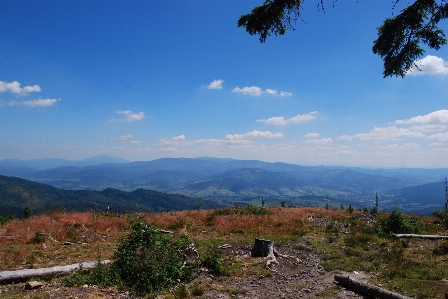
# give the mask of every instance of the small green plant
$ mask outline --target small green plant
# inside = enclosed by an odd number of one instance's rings
[[[342,203],[340,206],[341,211],[342,210],[344,210],[344,205]]]
[[[194,296],[202,296],[204,293],[204,289],[198,286],[196,286],[192,288],[191,293]]]
[[[377,215],[378,213],[378,209],[376,206],[372,208],[370,212],[371,215]]]
[[[36,233],[36,234],[32,239],[31,237],[30,243],[33,244],[40,244],[45,243],[46,239],[45,235]]]
[[[448,253],[448,241],[444,241],[441,245],[435,248],[434,247],[433,254],[438,255],[447,255]]]
[[[281,207],[284,207],[282,208],[286,207],[286,202],[284,201],[281,202]]]
[[[3,225],[10,221],[15,219],[15,217],[13,216],[7,215],[9,216],[0,216],[0,225]]]
[[[208,249],[206,253],[205,253],[201,262],[202,266],[206,267],[207,268],[213,273],[216,275],[224,275],[224,269],[222,260],[223,252],[222,250],[215,246],[212,246],[212,247]]]
[[[70,287],[86,285],[107,286],[115,284],[119,284],[119,280],[115,272],[111,269],[110,265],[106,265],[101,263],[101,261],[98,261],[97,267],[91,270],[82,269],[80,264],[80,269],[62,280],[65,286]]]
[[[112,267],[123,284],[138,295],[146,295],[155,294],[165,290],[181,281],[187,281],[191,279],[195,269],[198,265],[194,262],[187,263],[184,259],[185,253],[192,243],[191,239],[187,236],[183,235],[176,239],[168,234],[164,234],[161,230],[137,217],[132,221],[130,235],[120,239],[114,255],[115,260]]]
[[[347,212],[351,214],[354,212],[354,209],[352,205],[350,203],[347,209]]]
[[[408,234],[406,233],[414,234],[418,234],[420,231],[423,224],[421,221],[416,218],[409,218],[403,214],[400,210],[394,209],[387,218],[384,217],[379,219],[376,226],[377,231],[379,235],[388,236],[394,234]]]
[[[26,219],[27,219],[31,217],[32,215],[32,210],[31,206],[27,204],[24,208],[23,212],[25,220]]]

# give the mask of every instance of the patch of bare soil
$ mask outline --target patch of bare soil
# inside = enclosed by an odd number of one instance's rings
[[[225,249],[225,257],[227,261],[234,261],[242,268],[241,275],[229,277],[212,275],[206,271],[202,271],[197,278],[186,286],[187,290],[192,290],[196,287],[203,289],[204,293],[196,298],[224,299],[231,298],[257,299],[268,298],[365,298],[365,297],[337,286],[334,281],[334,274],[325,271],[320,264],[320,252],[310,246],[306,241],[302,241],[275,248],[279,254],[277,258],[278,264],[270,270],[261,271],[265,275],[252,273],[246,268],[255,263],[265,264],[263,258],[252,258],[244,254],[251,250],[252,245],[246,244],[229,244],[232,246]],[[0,298],[130,298],[130,293],[119,291],[116,287],[101,288],[94,286],[87,286],[75,288],[64,287],[59,281],[55,280],[36,290],[25,290],[24,283],[0,286]],[[368,278],[361,273],[350,273],[351,276],[358,280],[364,280]],[[158,299],[175,297],[171,295],[159,295]],[[195,298],[192,294],[187,298]]]

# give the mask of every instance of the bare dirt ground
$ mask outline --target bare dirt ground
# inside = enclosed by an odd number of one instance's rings
[[[259,258],[253,258],[243,255],[251,249],[252,245],[246,244],[229,244],[232,246],[225,249],[225,259],[236,264],[242,270],[240,275],[230,277],[213,275],[203,269],[195,280],[185,286],[190,292],[186,298],[204,298],[217,299],[238,298],[251,299],[274,298],[367,298],[338,286],[334,282],[334,273],[326,272],[320,264],[321,253],[304,241],[300,241],[279,247],[275,247],[278,253],[288,257],[277,257],[278,263],[272,270],[264,270],[265,259]],[[129,298],[133,297],[127,292],[123,292],[114,287],[101,288],[94,286],[87,286],[75,288],[64,287],[59,280],[44,283],[44,286],[36,290],[25,290],[24,283],[0,286],[0,298]],[[357,280],[364,280],[369,277],[361,273],[347,273]],[[176,290],[172,290],[170,294],[160,295],[156,298],[181,298],[176,294]],[[191,290],[197,286],[205,292],[200,296],[191,295]],[[249,269],[255,264],[259,264],[261,271],[255,273]]]

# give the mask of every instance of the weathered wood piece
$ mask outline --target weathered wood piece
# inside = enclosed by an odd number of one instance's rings
[[[411,299],[413,298],[396,293],[387,290],[370,284],[355,280],[349,276],[341,275],[335,275],[334,278],[337,282],[349,289],[370,296],[381,299]]]
[[[25,286],[26,291],[27,290],[30,290],[39,288],[43,286],[43,283],[35,281],[31,281],[33,282],[27,282]]]
[[[45,277],[51,275],[67,275],[73,272],[82,268],[85,269],[92,269],[97,267],[98,262],[84,262],[75,264],[63,266],[57,266],[48,268],[32,269],[28,269],[9,271],[4,271],[0,272],[0,283],[5,283],[22,282],[32,278],[38,278]],[[100,262],[103,264],[109,264],[111,260],[104,260]]]
[[[448,236],[440,235],[428,235],[410,234],[394,234],[393,233],[394,237],[401,238],[414,238],[431,239],[435,240],[440,239],[448,239]]]
[[[278,264],[278,262],[276,258],[278,254],[274,248],[274,242],[269,240],[259,239],[255,239],[255,242],[253,247],[250,252],[251,252],[251,257],[264,257],[268,259],[266,263],[268,267],[272,264]]]

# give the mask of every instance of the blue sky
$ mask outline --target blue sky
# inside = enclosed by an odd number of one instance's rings
[[[311,165],[331,165],[385,167],[448,167],[448,45],[438,51],[427,50],[422,60],[421,71],[408,74],[405,78],[382,78],[382,59],[371,51],[377,27],[404,6],[399,6],[393,10],[391,0],[338,0],[334,6],[327,0],[325,12],[318,11],[315,1],[306,1],[295,31],[289,31],[285,36],[268,38],[265,44],[236,26],[239,16],[248,12],[262,0],[102,1],[43,1],[1,0],[0,5],[0,159],[34,159],[44,157],[82,159],[98,155],[108,155],[132,160],[150,160],[166,157],[192,157],[209,156]],[[445,20],[440,26],[447,31]]]

